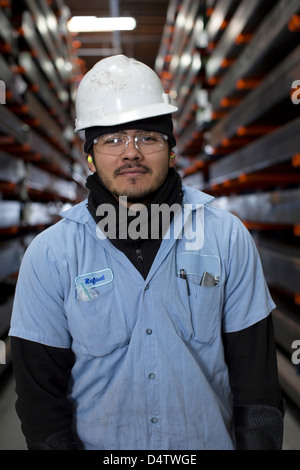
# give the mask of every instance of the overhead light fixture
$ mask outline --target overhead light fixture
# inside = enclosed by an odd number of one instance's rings
[[[131,30],[135,29],[136,25],[136,20],[132,17],[109,17],[105,18],[93,16],[73,16],[68,22],[68,30],[71,32],[97,32],[114,31]]]

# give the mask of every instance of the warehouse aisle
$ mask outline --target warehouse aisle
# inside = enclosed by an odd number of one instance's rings
[[[10,370],[5,375],[1,381],[0,388],[0,450],[26,450],[26,445],[25,440],[20,428],[20,422],[15,412],[15,401],[16,399],[14,379],[12,371]],[[290,405],[288,405],[285,417],[285,425],[283,450],[300,450],[300,409],[296,409]]]

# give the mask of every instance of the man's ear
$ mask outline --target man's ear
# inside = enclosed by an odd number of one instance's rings
[[[94,164],[93,157],[90,155],[88,155],[87,158],[87,163],[89,168],[92,173],[96,172],[96,168]]]
[[[174,161],[175,157],[175,153],[172,149],[170,152],[169,163],[169,168],[172,168],[174,166],[175,160]]]

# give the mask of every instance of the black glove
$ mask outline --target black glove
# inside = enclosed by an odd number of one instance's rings
[[[81,448],[79,444],[75,439],[73,433],[70,431],[64,431],[58,432],[53,434],[47,438],[45,442],[39,442],[28,445],[28,450],[78,450]]]
[[[234,421],[236,438],[237,450],[282,450],[283,434],[283,412],[278,408],[272,406],[260,405],[251,405],[247,406],[238,406],[234,407]]]

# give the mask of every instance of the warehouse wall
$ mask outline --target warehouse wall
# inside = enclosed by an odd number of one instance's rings
[[[7,334],[9,327],[14,290],[19,267],[25,249],[36,234],[58,220],[60,211],[70,205],[82,200],[86,196],[85,182],[87,171],[83,157],[82,144],[79,138],[74,136],[74,91],[82,73],[80,60],[73,54],[72,43],[66,29],[67,11],[59,0],[51,2],[51,8],[46,1],[37,2],[20,0],[12,2],[1,2],[0,17],[0,188],[0,324],[1,355],[0,377],[10,363],[10,348]]]
[[[165,29],[155,67],[165,86],[179,105],[179,110],[175,118],[175,128],[178,142],[176,151],[178,167],[184,182],[215,196],[215,205],[235,213],[246,225],[255,239],[262,261],[266,278],[277,307],[273,315],[278,351],[278,362],[282,388],[300,407],[300,369],[298,364],[300,357],[300,217],[300,6],[299,0],[234,0],[182,1],[174,0],[170,2]]]

